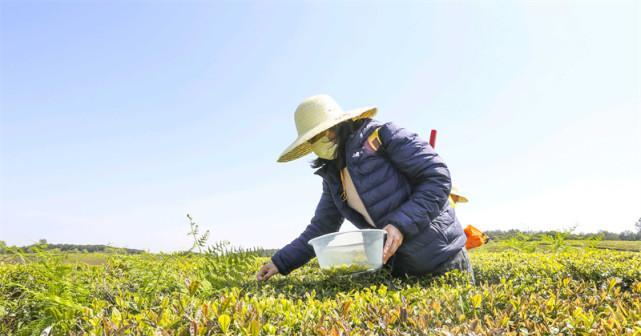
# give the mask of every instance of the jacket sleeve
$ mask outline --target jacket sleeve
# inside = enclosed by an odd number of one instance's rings
[[[337,209],[333,201],[326,181],[323,179],[323,190],[321,198],[316,208],[315,213],[310,223],[300,235],[290,243],[275,253],[272,257],[272,261],[277,267],[280,274],[286,275],[295,269],[303,265],[315,256],[313,248],[307,242],[311,239],[321,235],[338,231],[344,220],[344,218]]]
[[[392,163],[398,169],[407,177],[412,187],[412,192],[408,200],[393,211],[387,218],[387,223],[395,226],[402,232],[406,239],[410,239],[425,228],[426,224],[428,225],[440,214],[440,210],[446,205],[451,188],[451,182],[449,170],[441,158],[427,142],[414,133],[389,122],[383,125],[379,130],[380,138],[385,155]]]

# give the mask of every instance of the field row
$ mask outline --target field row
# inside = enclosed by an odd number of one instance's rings
[[[386,334],[391,335],[467,333],[488,334],[628,334],[641,333],[641,257],[639,253],[578,249],[558,253],[538,252],[528,253],[513,251],[493,252],[480,250],[471,253],[478,285],[473,287],[460,274],[452,273],[440,278],[393,278],[385,271],[357,276],[321,273],[315,261],[285,277],[278,276],[261,285],[254,280],[255,270],[267,259],[247,253],[222,256],[182,255],[110,256],[102,266],[63,262],[66,257],[43,254],[28,263],[0,263],[0,335],[35,335],[50,327],[51,334],[108,334],[206,335],[213,334],[318,334],[322,335],[359,334]]]

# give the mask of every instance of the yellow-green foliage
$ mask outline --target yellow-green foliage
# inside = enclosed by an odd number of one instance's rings
[[[480,248],[471,253],[478,284],[472,287],[457,271],[437,279],[423,278],[394,279],[384,271],[348,276],[322,273],[314,261],[286,277],[276,276],[265,284],[254,281],[255,272],[266,259],[251,253],[240,253],[224,256],[188,254],[164,255],[110,256],[103,265],[70,263],[63,258],[42,254],[23,263],[14,261],[0,263],[0,335],[38,335],[49,326],[51,335],[210,335],[214,334],[247,335],[341,335],[490,334],[494,335],[525,334],[641,334],[641,257],[639,253],[581,249],[541,252],[504,251],[488,252]]]

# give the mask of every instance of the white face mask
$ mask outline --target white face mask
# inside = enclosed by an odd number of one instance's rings
[[[311,147],[314,152],[318,157],[329,160],[334,160],[335,156],[337,145],[326,136],[324,136],[312,144],[311,143]]]

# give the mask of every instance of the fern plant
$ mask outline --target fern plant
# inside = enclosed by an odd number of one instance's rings
[[[187,252],[193,252],[196,248],[200,254],[206,246],[210,231],[208,230],[203,234],[199,236],[199,226],[195,222],[190,214],[186,214],[189,221],[190,226],[190,230],[188,234],[193,237],[193,243],[192,247]]]

